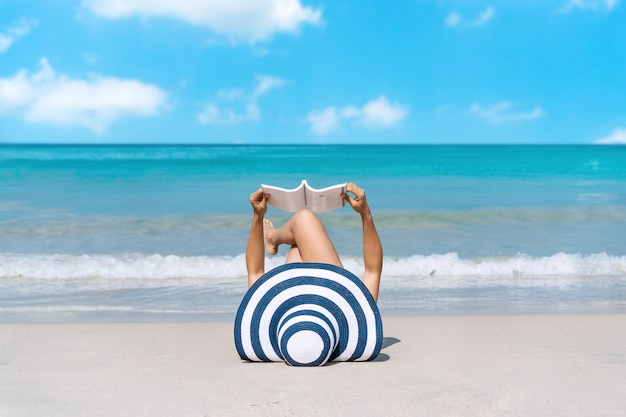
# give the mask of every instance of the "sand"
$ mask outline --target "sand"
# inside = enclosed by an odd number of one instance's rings
[[[456,316],[384,317],[385,342],[381,355],[375,362],[331,364],[320,368],[293,368],[281,363],[245,363],[238,358],[233,344],[232,323],[144,323],[0,324],[0,413],[1,417],[24,416],[56,416],[60,417],[123,416],[364,416],[622,416],[626,411],[626,315],[612,315]]]

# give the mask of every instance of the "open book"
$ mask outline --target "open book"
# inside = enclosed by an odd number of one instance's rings
[[[271,195],[268,204],[282,210],[286,211],[295,212],[302,209],[307,208],[314,212],[328,212],[344,206],[345,202],[341,196],[341,194],[346,192],[347,183],[343,183],[320,189],[316,189],[310,186],[305,179],[299,186],[293,189],[286,189],[274,186],[262,184],[263,192]]]

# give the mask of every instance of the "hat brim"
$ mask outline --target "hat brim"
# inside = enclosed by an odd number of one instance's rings
[[[365,361],[374,359],[380,351],[382,343],[382,321],[377,305],[362,281],[345,269],[323,263],[290,263],[278,267],[266,273],[250,287],[242,300],[236,315],[234,332],[236,349],[242,359],[250,361],[284,361],[292,365],[322,365],[328,361]]]

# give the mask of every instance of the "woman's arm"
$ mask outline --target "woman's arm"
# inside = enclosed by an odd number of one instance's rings
[[[370,211],[366,213],[361,213],[363,228],[363,254],[365,270],[363,278],[363,281],[372,294],[375,301],[378,297],[379,287],[382,272],[383,260],[383,252],[381,243]]]
[[[378,297],[379,287],[382,272],[383,258],[383,249],[376,229],[371,211],[367,202],[364,190],[352,183],[348,183],[347,187],[347,191],[355,195],[354,199],[347,194],[344,194],[344,199],[349,202],[353,209],[361,215],[363,232],[363,254],[365,271],[362,280],[376,301]]]
[[[248,275],[248,288],[259,278],[265,273],[265,251],[263,229],[264,216],[267,210],[267,201],[270,195],[265,195],[261,188],[250,195],[250,202],[253,208],[253,215],[249,237],[246,250],[246,263]]]

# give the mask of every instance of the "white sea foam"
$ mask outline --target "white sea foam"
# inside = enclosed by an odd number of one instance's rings
[[[193,279],[213,278],[218,279],[241,277],[246,275],[244,254],[234,257],[222,256],[213,257],[205,256],[184,256],[134,253],[118,255],[69,255],[65,254],[43,255],[0,254],[0,278],[24,278],[40,280],[72,280],[81,279],[142,280]]]
[[[231,256],[185,256],[135,253],[118,255],[74,255],[62,254],[50,255],[0,254],[0,279],[23,278],[38,280],[70,280],[93,279],[116,280],[149,280],[204,279],[223,280],[238,279],[246,276],[245,255]],[[383,276],[396,277],[514,277],[571,276],[582,277],[605,276],[626,276],[626,256],[616,256],[603,253],[586,255],[560,253],[545,257],[535,257],[520,255],[511,257],[467,259],[460,258],[456,253],[417,255],[400,258],[385,258]],[[359,275],[363,272],[362,258],[348,258],[344,260],[345,268]],[[284,262],[284,257],[277,256],[266,259],[266,268],[272,268]]]
[[[0,321],[58,320],[163,319],[183,320],[222,314],[234,314],[246,290],[245,256],[184,256],[134,253],[119,255],[54,255],[0,254]],[[615,256],[602,253],[586,255],[558,253],[547,257],[515,256],[511,257],[464,259],[454,253],[385,258],[379,303],[383,311],[405,313],[411,311],[430,313],[509,311],[520,312],[553,311],[626,311],[626,302],[623,296],[626,285],[626,256]],[[344,258],[344,266],[358,276],[364,271],[361,257]],[[266,259],[266,269],[283,264],[285,257],[276,256]]]
[[[455,253],[446,253],[448,254],[423,256],[419,255],[398,259],[387,259],[385,265],[385,273],[394,276],[509,276],[615,276],[626,275],[626,256],[612,256],[605,253],[586,255],[560,253],[546,257],[533,257],[526,255],[520,255],[512,257],[498,257],[471,259],[462,259]]]

